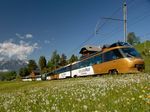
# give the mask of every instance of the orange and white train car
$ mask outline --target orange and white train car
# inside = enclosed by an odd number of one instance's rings
[[[51,72],[46,75],[46,80],[49,79],[61,79],[69,77],[75,77],[92,75],[105,74],[112,74],[131,73],[135,73],[140,72],[144,70],[144,61],[140,55],[133,46],[132,46],[127,43],[122,42],[118,42],[113,44],[107,48],[103,49],[103,50],[92,55],[79,61],[73,63],[58,69]]]

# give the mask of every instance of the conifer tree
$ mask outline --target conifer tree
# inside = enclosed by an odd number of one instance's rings
[[[31,70],[36,70],[38,67],[35,61],[36,60],[29,60],[28,67],[29,72],[33,71]]]
[[[78,61],[78,57],[73,54],[69,60],[69,63],[74,63],[72,62]]]
[[[64,66],[67,65],[67,56],[64,54],[62,54],[60,60],[60,66]]]
[[[46,58],[43,56],[42,55],[39,59],[39,62],[38,63],[41,71],[43,71],[44,68],[45,70],[46,66]]]

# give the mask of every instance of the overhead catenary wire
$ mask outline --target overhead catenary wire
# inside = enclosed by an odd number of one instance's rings
[[[95,30],[96,34],[100,29],[102,29],[107,22],[108,24],[109,19],[105,19],[105,22],[101,25],[98,27],[97,26],[99,25],[96,24],[97,29],[96,27],[95,29],[97,30]],[[109,18],[111,18],[121,10],[121,7],[120,7],[116,10],[115,11]],[[102,19],[103,19],[103,18],[102,17]]]
[[[130,25],[128,25],[128,28],[132,27],[132,26],[136,25],[138,22],[140,22],[150,16],[149,12],[148,15],[146,14],[146,15],[142,16],[141,15],[137,17],[136,17],[136,21],[130,24]],[[113,31],[111,33],[108,33],[106,34],[106,38],[105,39],[107,40],[113,37],[113,35],[115,35],[118,34],[118,32],[120,32],[122,30],[122,28],[117,29],[117,30],[116,29],[114,30],[113,28]],[[135,0],[132,0],[131,2],[128,3],[133,3]],[[147,13],[148,11],[147,12],[144,12],[144,14]],[[135,20],[135,18],[132,19]],[[110,37],[108,38],[108,36]],[[129,5],[130,5],[130,4]],[[116,30],[116,31],[115,30]]]
[[[101,22],[99,21],[98,20],[97,25],[96,27],[98,27],[94,29],[96,30],[84,41],[77,47],[73,50],[70,52],[74,52],[80,48],[87,42],[93,38],[93,35],[94,37],[96,32],[97,32],[104,27],[104,25],[110,20],[105,20],[104,23],[102,23],[99,27],[98,24]],[[119,13],[117,12],[121,10],[121,7],[119,7],[119,9],[118,7],[116,11],[115,9],[115,12],[109,17],[111,18],[112,17],[117,13]],[[100,20],[101,20],[101,19],[100,18]]]
[[[125,10],[126,6],[126,0],[124,0],[123,5],[124,19],[119,19],[113,18],[107,17],[109,18],[104,18],[102,19],[111,20],[124,21],[124,41],[127,41],[126,36],[127,38],[127,28],[126,30],[127,23],[126,25],[127,21],[126,14],[126,8]],[[129,2],[130,6],[135,0],[130,0]]]
[[[79,47],[77,47],[70,52],[70,53],[74,52],[83,46],[83,44],[84,44],[91,39],[94,35],[94,33],[92,33],[86,40],[79,45],[77,46]]]
[[[143,20],[147,18],[145,17],[149,17],[150,15],[149,13],[148,15],[140,16],[138,16],[140,17],[136,19],[139,19],[133,23],[132,22],[129,26],[128,24],[128,28],[132,27]],[[110,37],[112,37],[117,34],[119,33],[117,32],[119,32],[123,29],[121,28],[116,31],[111,33],[109,33],[105,39],[111,39],[107,37],[109,36]]]
[[[131,4],[135,2],[135,0],[131,0],[128,2],[128,6],[130,6],[130,7],[134,4]],[[119,19],[114,19],[110,17],[104,19],[109,20],[114,20],[123,21],[125,20]],[[98,28],[96,32],[96,34],[98,34],[98,30],[102,29],[101,28],[102,27],[106,24],[104,23],[103,23],[100,28]],[[120,6],[120,8],[116,10],[117,11],[113,13],[112,16],[116,14],[115,13],[119,11],[121,8]],[[125,0],[125,1],[126,1],[127,0]],[[121,29],[122,29],[122,28],[121,27]],[[119,30],[120,32],[120,29]]]
[[[98,32],[111,20],[105,20],[103,23],[100,21],[103,19],[101,19],[97,22],[96,27],[93,33],[84,41],[78,46],[74,49],[71,51],[71,53],[74,52],[80,48],[87,42],[93,38],[94,36],[98,34]],[[123,29],[123,27],[118,29],[117,30],[117,31],[105,34],[106,35],[108,35],[104,37],[106,37],[111,36],[108,38],[104,38],[107,39],[111,39],[109,38],[113,36],[111,35],[116,35],[117,33]],[[118,7],[116,11],[115,9],[115,12],[108,18],[111,18],[117,14],[122,8],[123,7],[119,7],[119,9]],[[132,4],[136,1],[135,0],[131,0],[128,2],[128,6],[131,7],[131,5],[134,5]],[[128,25],[128,27],[131,27],[131,25]],[[133,23],[136,24],[136,22]],[[120,20],[122,19],[117,19]],[[101,22],[102,24],[100,25]],[[140,20],[142,20],[141,18]]]
[[[145,17],[149,17],[150,15],[149,13],[148,15],[140,16],[137,17],[137,21],[135,21],[135,22],[130,24],[129,26],[128,24],[128,28],[132,27],[143,20],[147,18]],[[107,37],[110,36],[111,37],[115,35],[120,31],[123,29],[121,28],[119,29],[114,32],[108,34]]]

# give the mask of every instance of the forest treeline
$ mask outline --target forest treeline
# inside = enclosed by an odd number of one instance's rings
[[[52,54],[51,58],[48,60],[46,60],[45,56],[40,56],[39,61],[38,59],[38,63],[36,63],[36,61],[32,59],[33,60],[29,60],[29,62],[27,66],[23,68],[22,67],[19,71],[19,75],[22,77],[28,76],[32,71],[40,71],[40,74],[47,73],[59,68],[71,63],[76,62],[74,61],[78,61],[78,57],[77,56],[73,54],[68,60],[67,56],[64,53],[62,54],[57,53],[56,49]]]

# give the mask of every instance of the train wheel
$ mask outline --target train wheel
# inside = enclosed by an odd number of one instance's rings
[[[113,74],[116,75],[118,74],[118,71],[115,69],[114,68]]]
[[[111,70],[110,69],[108,73],[111,75],[117,75],[118,73],[119,72],[115,69]]]
[[[77,78],[77,75],[74,75],[74,78]]]

